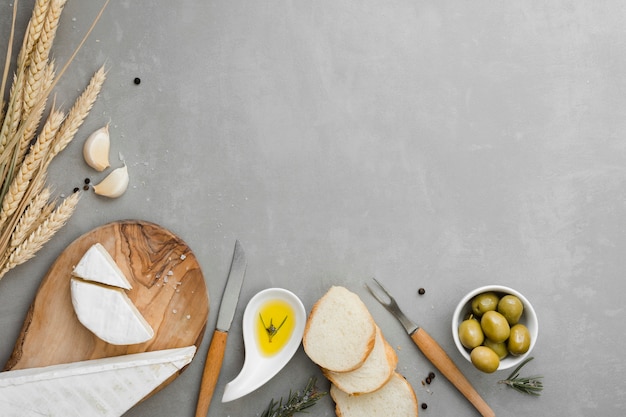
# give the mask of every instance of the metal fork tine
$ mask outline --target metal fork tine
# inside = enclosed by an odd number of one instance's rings
[[[416,331],[419,327],[406,316],[399,307],[397,303],[393,297],[379,281],[372,277],[373,280],[378,286],[383,293],[388,297],[388,301],[384,300],[366,283],[366,286],[375,299],[381,304],[398,319],[408,333],[411,334]]]
[[[390,300],[391,301],[389,302],[394,301],[393,298],[389,292],[376,278],[372,278],[373,280],[385,294]]]
[[[389,303],[381,298],[379,294],[374,290],[372,288],[369,284],[366,283],[365,285],[373,297],[381,304],[386,307]],[[377,280],[373,279],[379,286],[380,284]]]

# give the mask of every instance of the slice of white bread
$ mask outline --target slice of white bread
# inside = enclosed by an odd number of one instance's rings
[[[378,390],[373,392],[356,396],[347,394],[334,385],[331,385],[330,394],[336,405],[336,417],[417,417],[418,413],[417,398],[411,386],[403,376],[396,372],[388,382]]]
[[[324,369],[322,371],[326,378],[344,392],[351,395],[358,395],[372,392],[382,387],[393,375],[398,362],[398,357],[395,351],[385,339],[380,328],[376,326],[376,340],[374,348],[362,366],[350,372],[335,372]]]
[[[376,325],[366,306],[358,296],[345,288],[340,286],[332,286],[323,297],[313,305],[307,321],[303,337],[303,348],[311,360],[324,369],[336,372],[346,372],[354,370],[363,364],[374,348],[376,335]]]

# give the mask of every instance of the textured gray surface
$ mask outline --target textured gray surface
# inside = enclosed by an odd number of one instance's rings
[[[93,129],[111,121],[113,165],[128,164],[132,185],[122,198],[110,201],[86,194],[70,223],[33,260],[9,273],[0,283],[0,361],[6,361],[40,281],[51,263],[74,238],[104,223],[129,217],[157,222],[182,237],[200,258],[212,303],[207,335],[212,332],[235,238],[246,246],[249,265],[241,303],[263,288],[280,285],[297,293],[308,309],[331,285],[343,285],[361,295],[392,345],[398,347],[399,367],[428,409],[419,414],[443,416],[476,415],[465,400],[440,376],[427,390],[420,382],[432,368],[389,315],[364,290],[363,281],[375,275],[395,293],[402,307],[442,344],[499,415],[619,416],[626,412],[623,359],[626,229],[626,8],[621,1],[372,1],[260,2],[183,0],[175,2],[112,0],[99,24],[57,88],[57,102],[67,106],[97,68],[105,63],[109,74],[102,95],[75,140],[53,164],[49,182],[66,194],[86,177],[101,179],[82,162],[81,143]],[[508,373],[479,374],[455,352],[449,326],[454,306],[467,290],[490,283],[514,286],[532,301],[540,318],[540,335],[528,373],[544,373],[546,388],[542,398],[527,398],[495,383]],[[240,330],[242,307],[236,316],[210,416],[258,416],[271,397],[280,397],[319,373],[302,352],[270,383],[243,399],[222,405],[219,400],[225,384],[238,374],[244,355]],[[192,416],[209,336],[190,367],[164,391],[128,412],[127,416]],[[68,1],[53,56],[64,64],[102,3]],[[0,4],[0,53],[4,56],[12,3]],[[334,416],[332,401],[327,398],[310,412],[315,416]],[[33,1],[20,1],[20,29],[29,15]]]

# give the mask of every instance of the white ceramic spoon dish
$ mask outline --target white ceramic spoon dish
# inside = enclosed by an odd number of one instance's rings
[[[269,288],[258,293],[250,300],[244,312],[242,326],[245,351],[245,358],[243,367],[238,376],[226,385],[222,402],[229,402],[248,394],[265,384],[279,372],[291,359],[300,345],[306,322],[306,312],[300,299],[290,291],[280,288]]]

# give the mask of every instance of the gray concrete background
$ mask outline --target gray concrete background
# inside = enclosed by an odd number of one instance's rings
[[[442,344],[498,415],[621,416],[626,412],[624,311],[626,246],[626,7],[622,1],[358,1],[111,1],[99,24],[56,89],[57,102],[68,107],[94,71],[104,63],[109,73],[102,95],[73,143],[55,160],[49,180],[59,193],[68,193],[88,176],[95,182],[104,177],[87,168],[81,156],[82,141],[93,130],[111,121],[112,165],[128,164],[132,184],[122,199],[106,200],[88,192],[68,225],[33,260],[9,273],[0,283],[0,361],[6,361],[42,277],[60,252],[79,235],[110,221],[132,218],[154,221],[184,238],[201,261],[212,304],[205,340],[188,370],[162,392],[128,412],[128,417],[193,416],[201,373],[235,239],[240,239],[247,251],[249,267],[210,416],[259,416],[269,401],[305,384],[310,375],[321,375],[301,350],[274,380],[245,398],[221,405],[223,386],[238,374],[244,359],[240,322],[244,303],[258,291],[276,285],[298,293],[307,309],[332,285],[344,285],[361,296],[399,355],[399,370],[410,380],[420,401],[430,406],[420,416],[478,415],[441,376],[427,390],[420,381],[433,369],[390,315],[367,294],[362,283],[374,275],[394,292],[401,306]],[[491,283],[512,286],[530,298],[540,317],[540,336],[526,373],[543,373],[546,387],[541,398],[529,398],[495,383],[509,372],[481,375],[456,352],[450,332],[451,315],[457,301],[470,289]],[[63,65],[103,2],[68,1],[53,55]],[[13,2],[0,4],[0,54],[4,57]],[[328,397],[309,412],[314,416],[334,416],[333,405]],[[19,1],[20,37],[34,1]]]

